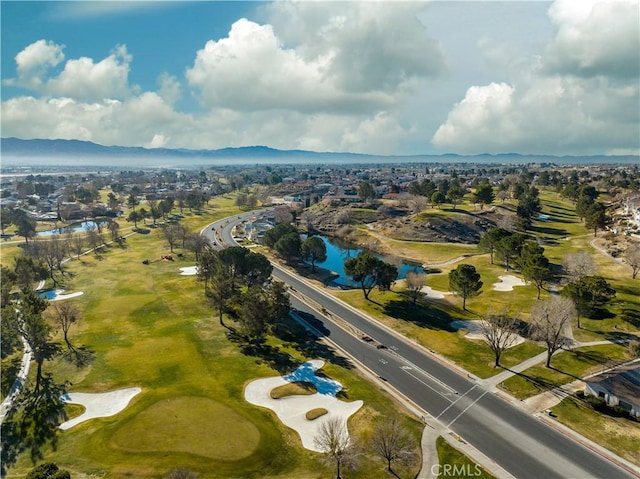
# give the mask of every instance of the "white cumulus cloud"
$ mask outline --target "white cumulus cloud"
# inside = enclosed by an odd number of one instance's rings
[[[527,68],[521,68],[511,81],[470,87],[461,101],[455,104],[432,138],[432,143],[440,149],[462,153],[498,153],[502,152],[588,154],[618,151],[636,151],[640,149],[639,75],[638,60],[638,1],[602,2],[589,1],[577,2],[560,0],[551,6],[548,13],[556,28],[556,33],[537,61],[531,62]]]

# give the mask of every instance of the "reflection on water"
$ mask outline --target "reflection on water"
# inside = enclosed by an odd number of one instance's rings
[[[357,256],[365,250],[339,240],[318,235],[318,237],[322,239],[326,246],[327,254],[327,260],[321,263],[316,263],[317,267],[327,269],[336,273],[339,276],[333,280],[333,283],[344,286],[360,286],[348,277],[344,271],[344,260]],[[424,272],[422,267],[405,263],[398,263],[397,258],[392,258],[375,255],[387,262],[394,264],[398,267],[398,279],[403,279],[409,271]]]
[[[98,223],[102,226],[105,226],[109,223],[106,221],[102,221],[97,223],[94,221],[82,221],[84,222],[74,223],[69,226],[42,231],[37,233],[37,236],[44,236],[61,235],[69,233],[87,232],[98,227]]]

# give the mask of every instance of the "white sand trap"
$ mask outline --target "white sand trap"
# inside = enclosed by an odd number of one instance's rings
[[[83,292],[76,292],[64,294],[64,290],[60,289],[50,290],[44,291],[39,293],[39,296],[44,298],[50,301],[55,301],[68,299],[82,295],[83,295]]]
[[[493,289],[497,291],[512,291],[514,286],[524,286],[526,285],[525,281],[512,275],[503,275],[498,278],[502,281],[493,284]]]
[[[183,275],[196,275],[197,273],[197,266],[191,266],[189,267],[183,267],[179,268],[181,272],[180,274]]]
[[[432,289],[431,287],[427,286],[423,286],[421,289],[421,293],[422,293],[427,297],[431,299],[443,299],[446,295],[450,295],[453,293],[449,292],[444,292]]]
[[[481,331],[481,320],[455,320],[450,323],[451,326],[456,329],[463,329],[467,330],[467,334],[465,336],[466,339],[477,340],[486,340]],[[524,337],[517,335],[514,341],[509,347],[515,346],[525,341]]]
[[[83,295],[83,292],[72,292],[74,293],[64,294],[57,294],[51,301],[63,300],[68,299],[82,295]]]
[[[275,412],[283,424],[297,431],[305,448],[317,452],[323,452],[314,445],[314,438],[318,435],[322,422],[332,418],[340,418],[343,422],[346,430],[348,418],[363,406],[363,401],[344,402],[337,399],[335,395],[342,387],[338,382],[316,376],[312,373],[320,368],[325,363],[319,359],[304,364],[290,375],[260,379],[250,382],[245,389],[245,399],[252,404],[269,408]],[[301,380],[315,383],[318,391],[323,390],[325,394],[318,392],[312,395],[302,395],[290,396],[279,399],[273,399],[270,395],[271,390],[286,383]],[[306,420],[306,412],[316,408],[325,408],[328,413],[314,420]]]
[[[70,403],[79,404],[85,407],[85,412],[81,415],[75,418],[65,422],[59,426],[60,429],[66,430],[80,423],[93,418],[113,416],[124,409],[127,406],[131,399],[141,392],[141,388],[137,387],[133,387],[105,393],[69,393],[62,396],[62,401]]]
[[[545,221],[549,219],[550,217],[549,215],[545,214],[539,214],[537,218],[537,219],[541,221]]]

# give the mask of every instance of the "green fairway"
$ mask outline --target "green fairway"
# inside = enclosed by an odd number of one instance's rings
[[[160,259],[170,251],[159,228],[150,228],[146,234],[137,233],[127,238],[122,247],[113,245],[68,263],[65,288],[85,293],[71,300],[82,310],[83,320],[71,328],[70,341],[93,352],[93,361],[81,368],[63,358],[45,364],[45,370],[52,372],[57,382],[70,381],[70,392],[105,392],[126,387],[140,386],[143,390],[123,411],[111,417],[92,419],[61,433],[55,450],[45,449],[43,459],[52,461],[71,472],[72,476],[158,478],[174,467],[188,467],[204,478],[321,478],[331,474],[332,467],[323,465],[319,454],[303,449],[298,434],[283,425],[271,411],[251,405],[243,397],[244,385],[253,379],[289,372],[306,360],[319,358],[328,361],[322,371],[345,386],[338,396],[344,400],[362,399],[365,405],[350,421],[350,431],[356,436],[369,434],[373,419],[397,414],[398,406],[388,395],[356,373],[348,361],[336,354],[331,348],[312,342],[301,332],[277,333],[262,350],[247,349],[227,336],[228,331],[219,325],[216,312],[205,302],[203,285],[193,276],[181,276],[178,268],[195,264],[193,253],[177,248],[185,256],[168,262]],[[185,214],[183,222],[196,231],[212,221],[238,212],[229,198],[200,214]],[[383,468],[383,462],[366,453],[367,459],[351,477],[362,478],[375,477]],[[10,470],[10,475],[23,475],[33,466],[28,454],[23,454]],[[417,438],[420,433],[420,423],[403,415],[403,421]],[[70,418],[79,415],[83,408],[70,404],[66,409]],[[403,471],[411,478],[417,470]]]

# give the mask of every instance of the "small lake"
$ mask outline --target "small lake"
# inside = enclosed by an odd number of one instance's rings
[[[331,282],[341,286],[356,287],[360,285],[354,282],[348,277],[344,271],[344,260],[355,257],[365,250],[339,240],[318,235],[325,243],[327,252],[327,260],[321,263],[316,263],[316,266],[322,268],[332,271],[340,275]],[[398,279],[404,279],[409,271],[424,272],[422,267],[405,263],[397,265],[397,259],[382,256],[376,254],[377,257],[395,265],[398,267]]]
[[[98,227],[98,223],[105,227],[108,223],[108,221],[102,221],[98,222],[92,221],[82,221],[84,222],[74,223],[69,226],[42,231],[37,233],[37,236],[44,236],[63,235],[69,233],[78,233],[87,232]]]

